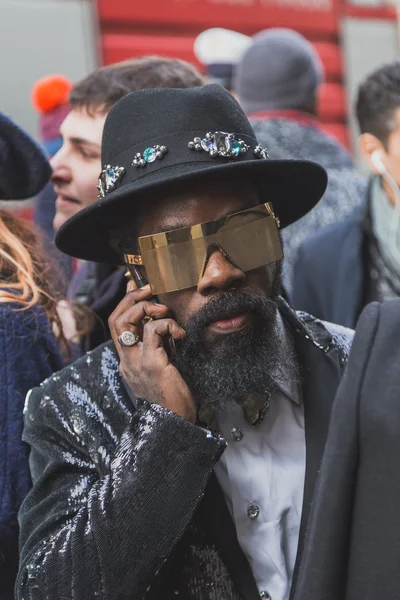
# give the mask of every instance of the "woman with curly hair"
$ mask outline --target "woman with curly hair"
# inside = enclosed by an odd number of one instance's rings
[[[17,516],[20,505],[31,485],[28,460],[28,447],[22,442],[23,410],[26,393],[64,365],[59,348],[66,349],[66,344],[54,294],[49,264],[33,225],[17,218],[5,210],[0,210],[0,600],[12,600],[15,577],[18,563],[18,527]],[[0,200],[23,199],[34,195],[46,184],[50,173],[47,161],[39,147],[9,119],[0,113]]]

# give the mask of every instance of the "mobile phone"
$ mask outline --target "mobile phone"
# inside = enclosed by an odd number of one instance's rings
[[[139,289],[149,284],[145,276],[140,270],[138,266],[132,264],[128,264],[127,267],[130,275],[133,280]],[[154,295],[151,300],[151,302],[156,303],[158,302],[157,298]]]
[[[131,277],[139,289],[148,284],[148,282],[143,272],[136,265],[128,264],[127,266]],[[168,336],[168,337],[165,341],[164,347],[169,357],[171,363],[173,363],[176,367],[177,363],[175,343],[172,337]],[[149,302],[155,303],[159,303],[157,296],[152,296]],[[143,327],[145,323],[144,320]]]

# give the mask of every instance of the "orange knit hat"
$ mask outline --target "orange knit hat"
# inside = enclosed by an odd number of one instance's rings
[[[39,113],[48,113],[61,105],[68,104],[69,94],[72,87],[72,82],[66,77],[59,75],[49,75],[38,80],[33,86],[31,96],[33,105]]]

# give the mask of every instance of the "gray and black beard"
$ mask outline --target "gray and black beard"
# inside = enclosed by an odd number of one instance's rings
[[[277,389],[277,382],[290,378],[297,379],[298,373],[297,362],[292,341],[286,342],[275,299],[248,289],[232,289],[215,296],[185,323],[186,337],[176,345],[178,363],[184,377],[196,400],[199,410],[210,406],[217,414],[222,410],[242,397],[254,394],[269,397]],[[217,320],[238,315],[252,312],[254,317],[247,327],[237,332],[215,336],[212,342],[206,343],[203,335],[206,326]]]

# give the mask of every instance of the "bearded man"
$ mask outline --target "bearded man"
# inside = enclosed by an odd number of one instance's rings
[[[25,440],[30,444],[33,488],[21,511],[21,566],[16,590],[18,599],[96,598],[109,600],[153,598],[195,600],[288,600],[295,593],[309,514],[330,419],[331,405],[345,365],[352,332],[294,312],[280,296],[282,251],[278,229],[298,220],[318,202],[327,184],[323,168],[306,161],[270,160],[267,151],[258,144],[248,120],[232,96],[217,84],[184,90],[148,90],[131,93],[113,107],[105,123],[98,202],[74,215],[57,233],[58,248],[79,258],[113,264],[125,262],[135,280],[128,283],[128,292],[109,320],[113,341],[98,348],[33,390],[27,399]]]

